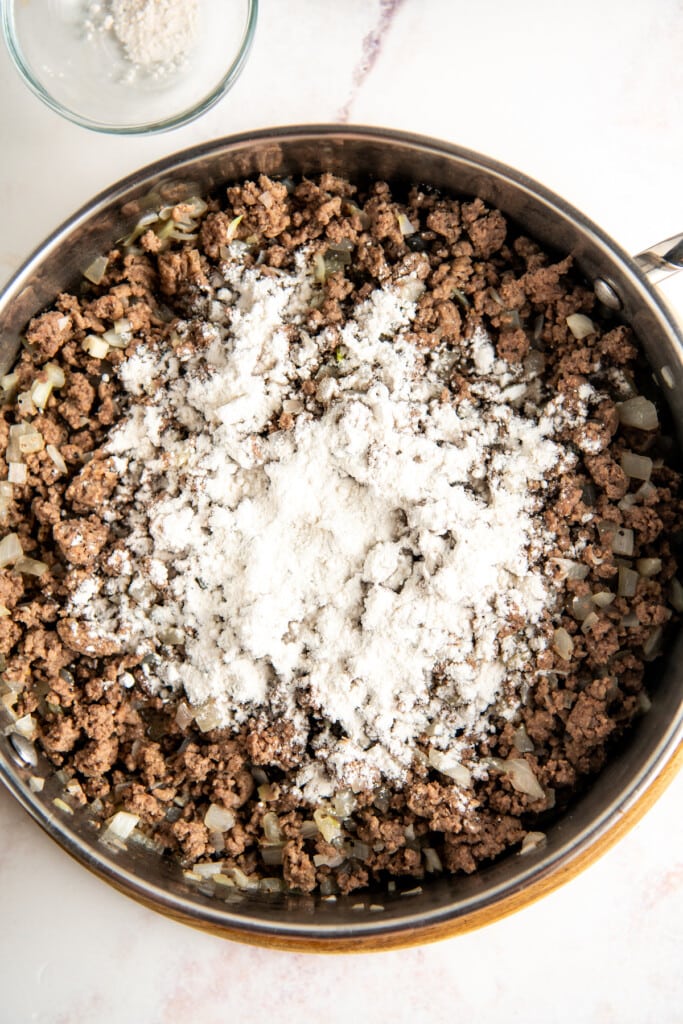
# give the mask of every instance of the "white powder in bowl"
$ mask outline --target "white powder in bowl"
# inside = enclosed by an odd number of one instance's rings
[[[91,37],[95,33],[111,33],[121,47],[126,59],[130,63],[132,74],[152,72],[158,77],[179,69],[196,39],[199,26],[199,0],[100,0],[89,0],[85,25],[86,35]]]

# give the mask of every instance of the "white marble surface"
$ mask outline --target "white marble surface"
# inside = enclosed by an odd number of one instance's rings
[[[683,89],[683,9],[679,0],[573,0],[572,4],[540,0],[393,0],[263,0],[253,55],[232,93],[205,118],[170,135],[145,139],[102,138],[61,121],[27,92],[0,50],[0,193],[3,211],[0,235],[0,279],[4,279],[48,232],[94,192],[148,161],[202,140],[270,124],[342,120],[399,127],[429,133],[490,154],[537,178],[585,211],[631,252],[681,229],[683,148],[679,104]],[[0,976],[4,988],[0,1021],[81,1024],[252,1022],[320,1018],[332,1024],[356,1020],[518,1022],[606,1024],[663,1024],[683,1020],[683,973],[680,968],[683,933],[683,778],[679,778],[650,813],[620,844],[570,885],[506,921],[435,946],[372,957],[317,958],[249,949],[195,932],[144,910],[79,869],[37,829],[3,791],[0,795]],[[666,293],[683,316],[683,286],[674,280]]]

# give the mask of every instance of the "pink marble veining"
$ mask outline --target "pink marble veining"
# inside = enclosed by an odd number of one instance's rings
[[[395,16],[405,0],[380,0],[378,19],[376,24],[370,32],[363,38],[361,56],[354,68],[351,90],[346,101],[339,111],[335,120],[341,123],[347,123],[355,99],[376,62],[380,54],[383,41],[390,29]]]

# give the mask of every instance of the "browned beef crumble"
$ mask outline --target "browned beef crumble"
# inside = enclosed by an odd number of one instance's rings
[[[46,443],[56,445],[68,466],[63,474],[44,450],[27,456],[28,483],[16,487],[4,531],[19,534],[25,554],[49,563],[41,578],[0,570],[0,644],[7,687],[17,692],[15,713],[36,715],[39,748],[73,785],[66,799],[89,804],[98,823],[122,808],[140,816],[139,829],[185,866],[211,858],[251,879],[281,877],[292,890],[344,893],[394,877],[420,879],[429,871],[468,872],[508,851],[563,809],[592,778],[647,704],[644,682],[647,661],[660,651],[659,633],[671,617],[669,592],[676,565],[671,543],[679,522],[680,476],[661,462],[665,450],[660,433],[620,428],[616,407],[644,366],[630,328],[610,320],[571,263],[546,251],[479,199],[462,201],[414,187],[401,203],[381,181],[364,192],[328,173],[315,181],[275,182],[265,177],[228,188],[225,196],[211,200],[193,242],[170,240],[158,223],[129,247],[112,250],[101,285],[58,297],[53,308],[35,317],[26,328],[26,345],[16,365],[20,388],[30,386],[50,360],[63,368],[67,382],[33,421]],[[565,661],[550,647],[540,653],[518,716],[480,744],[480,757],[525,758],[545,791],[541,800],[514,790],[508,776],[495,770],[474,785],[466,814],[450,780],[417,763],[404,787],[355,794],[355,810],[339,814],[343,835],[329,843],[311,821],[313,808],[299,806],[283,784],[299,756],[286,725],[255,719],[236,734],[179,723],[178,701],[148,695],[143,666],[66,614],[65,601],[89,571],[116,571],[99,557],[110,532],[99,516],[118,479],[113,464],[100,449],[123,401],[114,370],[126,352],[112,347],[104,360],[89,356],[81,345],[86,334],[100,335],[125,316],[134,332],[127,353],[140,342],[201,346],[201,332],[192,328],[212,294],[211,273],[234,240],[243,245],[245,263],[276,269],[293,265],[293,251],[304,243],[323,256],[328,271],[307,319],[312,332],[335,327],[371,290],[411,271],[426,282],[412,330],[413,342],[425,350],[444,343],[456,347],[480,324],[497,340],[498,355],[513,364],[532,358],[550,386],[575,403],[580,384],[591,381],[609,394],[587,425],[559,437],[580,456],[575,472],[551,482],[546,518],[561,557],[572,541],[582,540],[586,578],[564,581],[567,611],[560,622],[574,641],[572,656]],[[615,588],[619,566],[599,525],[606,521],[635,530],[635,558],[661,558],[661,572],[639,580],[635,598],[615,598],[586,633],[571,612],[571,599]],[[628,507],[618,502],[639,488],[619,466],[625,449],[655,459],[650,492]],[[232,829],[210,835],[203,818],[212,802],[235,814]],[[592,317],[596,331],[576,342],[566,321],[576,311]],[[468,381],[455,373],[441,400],[456,404],[467,396]],[[1,408],[0,441],[6,446],[9,426],[20,418],[11,401]],[[264,848],[264,816],[275,814],[281,839]],[[295,416],[284,412],[269,429],[291,430]],[[304,398],[315,403],[316,382],[302,383]],[[189,208],[181,202],[169,219],[181,223]],[[190,323],[182,338],[174,329],[179,317]],[[399,213],[417,230],[404,236]]]

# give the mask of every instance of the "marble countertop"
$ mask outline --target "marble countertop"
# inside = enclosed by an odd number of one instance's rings
[[[632,252],[681,230],[683,147],[679,106],[683,88],[683,9],[679,0],[574,0],[570,5],[537,0],[459,2],[455,0],[263,0],[252,56],[232,92],[202,120],[170,134],[144,139],[96,136],[61,120],[27,92],[0,47],[0,194],[3,198],[0,280],[4,280],[43,238],[90,195],[153,159],[213,137],[270,125],[330,121],[391,126],[431,134],[480,151],[518,168],[564,196]],[[371,957],[312,957],[251,949],[193,931],[147,911],[84,872],[42,834],[4,791],[0,792],[0,975],[4,982],[2,1020],[16,1024],[218,1023],[319,1018],[331,1024],[353,1020],[444,1023],[454,1020],[604,1024],[665,1024],[683,1019],[683,974],[679,967],[683,932],[683,777],[678,777],[651,812],[612,850],[569,885],[506,920],[438,945]],[[683,317],[683,282],[671,278],[664,294]]]

